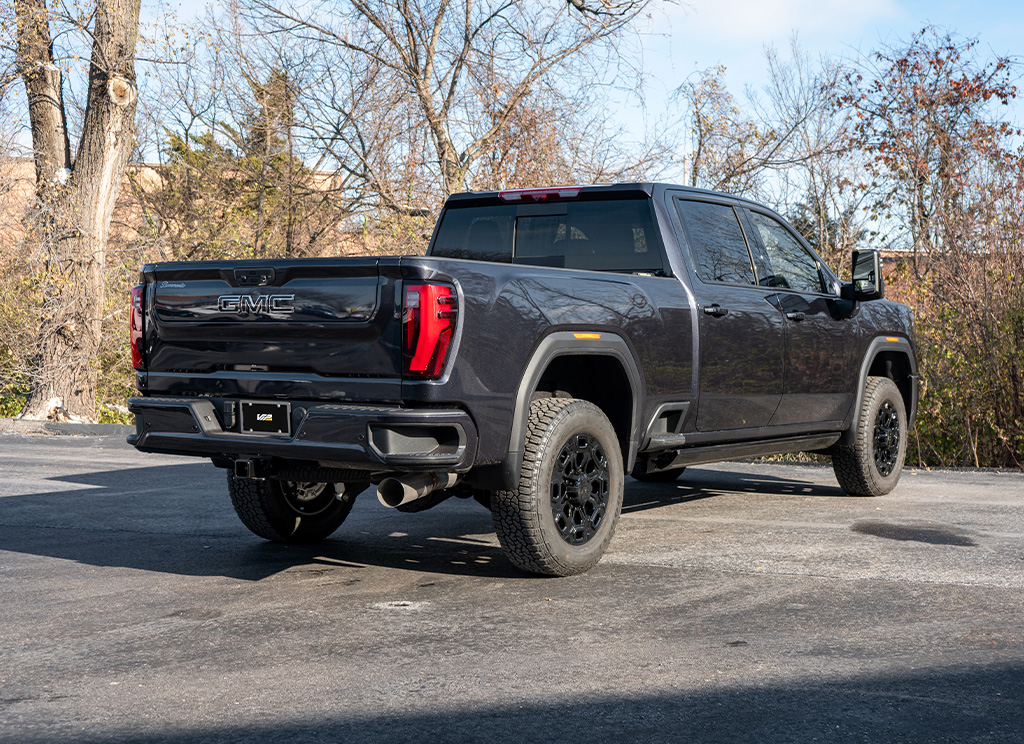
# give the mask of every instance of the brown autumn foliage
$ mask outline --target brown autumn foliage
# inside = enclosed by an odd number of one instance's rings
[[[916,309],[921,370],[926,392],[910,453],[923,464],[1021,467],[1024,462],[1024,332],[1024,228],[1019,207],[1024,191],[1024,153],[1013,141],[1019,133],[1005,117],[1006,104],[1016,97],[1014,62],[1007,58],[980,59],[977,42],[925,27],[904,46],[879,50],[861,69],[847,74],[847,87],[838,102],[856,113],[849,146],[864,159],[866,178],[849,186],[867,195],[872,216],[881,223],[895,225],[890,237],[907,255],[893,281],[893,295]]]

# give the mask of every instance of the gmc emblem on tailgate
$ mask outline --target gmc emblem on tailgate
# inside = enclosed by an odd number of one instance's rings
[[[294,308],[292,304],[295,294],[283,294],[271,295],[261,294],[259,295],[225,295],[218,297],[217,305],[219,311],[240,314],[294,313]]]

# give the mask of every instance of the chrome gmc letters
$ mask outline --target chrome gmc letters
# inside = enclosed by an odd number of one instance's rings
[[[225,295],[218,297],[218,310],[222,312],[236,313],[240,315],[244,314],[293,313],[295,309],[292,305],[294,294],[280,294],[276,295]]]

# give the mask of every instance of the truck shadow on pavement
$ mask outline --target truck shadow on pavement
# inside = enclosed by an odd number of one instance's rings
[[[124,744],[204,744],[208,742],[344,742],[348,744],[425,741],[441,744],[475,742],[491,744],[556,741],[562,744],[591,744],[601,742],[801,743],[808,742],[1018,742],[1024,739],[1024,669],[1015,663],[972,669],[921,670],[902,674],[880,674],[824,680],[814,684],[786,681],[659,693],[641,692],[555,695],[547,702],[511,699],[503,705],[472,706],[467,710],[439,700],[432,706],[397,700],[384,701],[373,710],[356,708],[344,712],[344,700],[338,700],[339,712],[290,717],[276,722],[268,713],[244,722],[213,725],[186,719],[148,732],[129,717],[91,723],[49,723],[44,735],[24,726],[18,744],[49,742],[65,726],[81,744],[104,742]]]
[[[222,472],[203,462],[53,476],[54,491],[10,495],[0,500],[0,549],[106,567],[117,567],[191,576],[221,576],[254,582],[288,571],[350,571],[357,575],[371,568],[404,570],[425,573],[510,578],[528,576],[507,562],[496,539],[489,513],[474,502],[452,499],[425,513],[403,514],[378,505],[371,488],[360,495],[350,517],[334,536],[316,545],[284,545],[267,542],[249,533],[238,521],[228,498]],[[737,493],[842,496],[838,487],[822,487],[808,482],[736,472],[695,469],[671,484],[643,484],[627,479],[623,514]]]
[[[627,480],[623,509],[624,513],[633,512],[731,494],[759,494],[764,495],[841,498],[847,497],[838,485],[823,485],[812,480],[782,478],[766,474],[702,468],[692,468],[686,470],[676,481],[665,483],[643,483],[631,479]]]

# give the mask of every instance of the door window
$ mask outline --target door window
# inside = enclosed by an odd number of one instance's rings
[[[755,212],[749,212],[751,220],[757,230],[771,266],[772,273],[760,279],[762,285],[818,294],[823,293],[822,277],[817,261],[785,226],[774,218]]]
[[[733,208],[727,205],[705,202],[676,200],[676,206],[687,236],[696,273],[702,282],[718,282],[734,284],[756,284],[749,253],[742,229]]]

